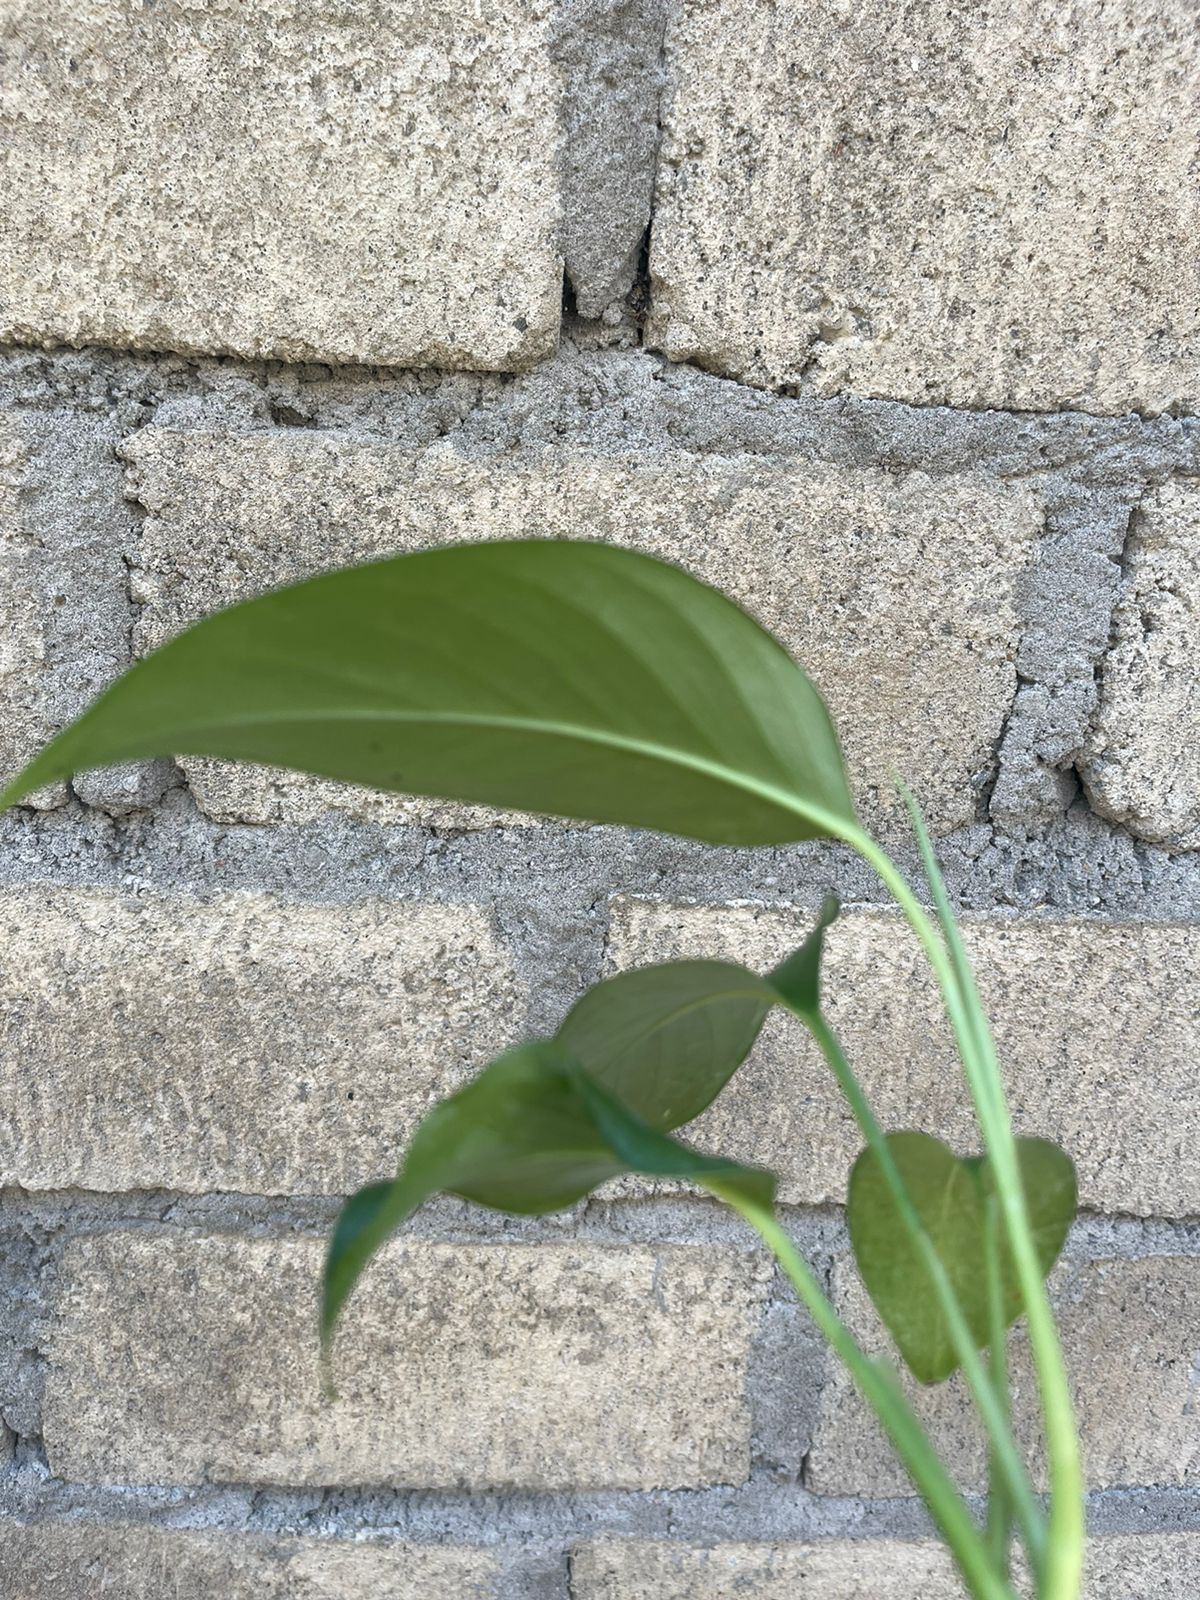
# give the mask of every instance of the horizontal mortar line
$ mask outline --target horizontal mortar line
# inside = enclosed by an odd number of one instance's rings
[[[1166,424],[1189,424],[1200,421],[1200,413],[1170,408],[1155,413],[1131,408],[1113,412],[1093,412],[1069,405],[1036,409],[980,404],[975,405],[923,402],[849,392],[817,395],[806,386],[763,386],[706,366],[696,359],[676,360],[651,347],[639,346],[636,353],[662,370],[686,372],[727,385],[760,403],[799,403],[835,409],[846,404],[895,408],[898,413],[924,414],[939,412],[983,419],[990,417],[1035,424],[1076,420],[1082,424],[1125,425],[1141,429]],[[182,362],[198,371],[220,364],[221,370],[253,377],[301,375],[313,362],[290,362],[272,357],[252,358],[219,352],[186,352],[96,344],[81,346],[0,343],[0,360],[38,358],[51,362],[87,360],[88,356],[115,357],[151,370],[159,362]],[[605,351],[576,351],[564,341],[558,355],[517,371],[323,362],[333,378],[358,377],[366,394],[398,378],[411,377],[434,381],[475,377],[495,381],[503,389],[547,371],[559,359],[587,367],[590,357],[603,356]],[[35,402],[23,402],[22,409],[45,409]],[[285,425],[287,431],[311,431],[305,426]]]
[[[684,1187],[639,1194],[593,1195],[571,1210],[538,1217],[513,1218],[445,1196],[404,1224],[394,1237],[431,1243],[532,1244],[563,1242],[642,1249],[658,1245],[727,1243],[753,1250],[762,1248],[721,1202]],[[240,1191],[33,1189],[8,1184],[0,1188],[0,1221],[40,1224],[73,1237],[132,1228],[169,1234],[211,1232],[253,1237],[323,1237],[345,1198],[326,1194],[266,1195]],[[1071,1261],[1200,1257],[1200,1215],[1166,1217],[1086,1210],[1080,1211],[1063,1255]],[[824,1252],[847,1249],[842,1204],[828,1203],[779,1203],[776,1214],[813,1250]]]
[[[846,1538],[864,1541],[933,1535],[924,1503],[913,1497],[880,1498],[818,1495],[762,1473],[743,1485],[667,1490],[458,1491],[362,1487],[277,1488],[251,1484],[211,1485],[184,1489],[86,1486],[47,1478],[34,1488],[0,1481],[0,1517],[59,1522],[93,1521],[171,1530],[199,1529],[248,1535],[375,1538],[437,1543],[459,1541],[504,1549],[527,1549],[532,1540],[552,1545],[612,1537],[648,1538],[681,1544],[716,1545],[726,1541],[783,1542]],[[1200,1531],[1200,1489],[1131,1486],[1091,1491],[1085,1498],[1089,1526],[1095,1535]],[[985,1509],[982,1495],[963,1496],[978,1515]]]

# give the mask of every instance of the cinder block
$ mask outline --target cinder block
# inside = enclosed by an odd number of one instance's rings
[[[1172,1216],[1200,1211],[1200,1098],[1195,1075],[1195,1019],[1200,1007],[1200,931],[1192,927],[990,914],[964,917],[962,927],[995,1034],[1016,1129],[1058,1140],[1077,1163],[1082,1206],[1103,1211]],[[897,914],[851,908],[830,930],[824,973],[825,1010],[885,1129],[918,1128],[934,1133],[964,1154],[979,1148],[979,1138],[934,980],[913,936]],[[849,1170],[863,1143],[826,1065],[799,1021],[780,1012],[769,1021],[756,1050],[712,1108],[687,1133],[700,1147],[768,1165],[779,1173],[784,1200],[812,1204],[843,1201]],[[810,912],[669,904],[618,897],[611,910],[609,953],[615,967],[702,956],[736,960],[764,972],[801,943],[813,919]]]
[[[21,343],[113,346],[319,361],[507,369],[526,367],[555,348],[561,306],[559,89],[548,37],[554,8],[542,0],[425,0],[409,4],[354,0],[317,8],[287,0],[202,7],[179,0],[148,7],[134,0],[45,0],[6,10],[0,35],[6,77],[0,99],[0,186],[6,198],[0,222],[0,337]]]
[[[1100,701],[1081,771],[1093,806],[1143,839],[1181,849],[1200,849],[1200,485],[1193,481],[1172,481],[1150,492],[1134,515],[1125,553],[1122,586],[1115,610],[1112,642],[1100,669]]]
[[[960,1600],[964,1592],[943,1549],[935,1541],[830,1540],[808,1543],[720,1543],[706,1548],[661,1541],[611,1539],[579,1546],[572,1552],[570,1600],[728,1600],[735,1595],[741,1600]]]
[[[145,604],[134,647],[143,652],[216,607],[326,568],[430,545],[471,539],[571,535],[629,545],[678,563],[731,594],[776,634],[823,688],[840,727],[856,792],[868,814],[891,814],[893,769],[910,780],[939,829],[973,821],[1016,684],[1014,660],[1020,631],[1015,594],[1041,526],[1040,505],[1028,488],[997,485],[970,474],[949,478],[834,469],[769,459],[702,457],[676,451],[642,457],[572,448],[474,459],[449,445],[418,452],[399,446],[298,430],[241,434],[149,429],[130,441],[131,487],[148,511],[134,586]],[[213,815],[258,821],[301,815],[338,797],[328,784],[317,790],[276,774],[247,776],[188,761],[201,805]],[[396,814],[445,820],[445,810],[401,806]],[[342,803],[361,811],[362,796],[342,793]]]
[[[320,1240],[185,1236],[141,1231],[76,1238],[67,1249],[60,1325],[52,1348],[45,1406],[46,1449],[55,1475],[92,1483],[366,1485],[443,1489],[668,1488],[742,1482],[750,1469],[750,1420],[744,1390],[748,1354],[769,1274],[764,1257],[726,1247],[609,1248],[584,1245],[443,1245],[407,1240],[390,1244],[369,1273],[347,1311],[336,1351],[337,1400],[321,1400],[318,1377],[315,1300],[324,1244]]]
[[[73,1522],[23,1524],[0,1521],[0,1564],[7,1600],[154,1600],[342,1600],[466,1600],[490,1600],[495,1593],[495,1557],[488,1551],[455,1547],[292,1537],[278,1538],[213,1529],[179,1530],[157,1527]]]
[[[392,1172],[419,1116],[518,1034],[525,998],[491,914],[471,905],[370,901],[341,905],[290,905],[264,895],[134,897],[97,890],[8,889],[0,901],[0,1182],[27,1187],[341,1194]]]
[[[11,777],[128,664],[132,617],[126,564],[132,543],[132,514],[123,499],[115,430],[106,420],[65,412],[0,411],[0,715],[0,776]],[[151,801],[159,794],[145,768],[125,768],[100,778],[83,777],[91,799],[116,806]],[[58,783],[38,791],[25,803],[44,808],[63,803],[67,788]]]
[[[1002,0],[951,9],[938,1],[687,0],[667,30],[669,90],[650,258],[653,293],[650,340],[672,357],[766,386],[812,385],[818,391],[960,406],[1107,412],[1195,409],[1200,390],[1196,306],[1200,291],[1200,199],[1192,167],[1200,125],[1200,72],[1192,0],[1107,0],[1099,14],[1042,0]]]
[[[1200,1340],[1200,1258],[1154,1257],[1061,1262],[1051,1279],[1051,1294],[1070,1376],[1083,1451],[1085,1479],[1091,1491],[1131,1486],[1194,1487],[1200,1477],[1195,1418],[1195,1353]],[[841,1367],[831,1362],[831,1377],[823,1388],[807,1483],[818,1494],[892,1496],[914,1492],[874,1419]],[[982,1435],[961,1376],[925,1390],[906,1376],[903,1383],[952,1476],[963,1486],[982,1490],[986,1483],[986,1455]],[[1044,1483],[1034,1380],[1023,1321],[1011,1337],[1014,1427],[1039,1484]],[[848,1259],[835,1266],[835,1300],[847,1322],[870,1353],[890,1354],[890,1344]]]
[[[703,1547],[644,1540],[606,1540],[577,1547],[572,1556],[572,1600],[727,1600],[736,1593],[738,1600],[960,1600],[965,1593],[942,1546],[933,1541],[829,1540],[804,1544],[729,1543]],[[1192,1532],[1093,1536],[1087,1550],[1086,1595],[1091,1600],[1191,1600],[1200,1582],[1200,1536]]]

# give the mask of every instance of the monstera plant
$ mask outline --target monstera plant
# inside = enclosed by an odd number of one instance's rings
[[[829,899],[802,947],[765,975],[719,959],[675,962],[629,971],[595,985],[552,1035],[513,1047],[424,1117],[393,1180],[372,1184],[347,1201],[330,1240],[320,1334],[327,1350],[355,1284],[384,1240],[439,1190],[508,1212],[558,1211],[624,1172],[687,1181],[732,1207],[760,1237],[875,1411],[975,1597],[1010,1598],[1013,1533],[1038,1597],[1071,1600],[1079,1590],[1083,1538],[1081,1466],[1067,1378],[1044,1282],[1076,1210],[1073,1166],[1052,1143],[1014,1136],[989,1028],[926,831],[907,792],[931,910],[856,817],[834,728],[820,694],[775,640],[727,598],[674,567],[627,550],[568,540],[502,542],[442,548],[324,575],[214,614],[133,667],[8,785],[4,806],[81,769],[173,753],[267,762],[383,789],[659,830],[726,847],[834,839],[852,847],[873,868],[912,926],[940,987],[977,1117],[981,1151],[961,1157],[926,1132],[882,1130],[822,1009],[821,943],[838,905]],[[987,1520],[978,1519],[946,1470],[890,1366],[864,1354],[774,1212],[774,1175],[694,1148],[674,1135],[722,1092],[776,1006],[802,1019],[846,1097],[865,1145],[849,1177],[848,1228],[860,1276],[905,1365],[925,1385],[961,1369],[989,1444]],[[1010,1423],[1006,1330],[1024,1315],[1041,1404],[1049,1497],[1037,1496]]]

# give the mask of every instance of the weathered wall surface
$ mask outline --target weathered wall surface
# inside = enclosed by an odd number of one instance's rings
[[[997,1028],[1017,1123],[1059,1137],[1077,1159],[1084,1209],[1054,1280],[1092,1481],[1089,1597],[1182,1600],[1200,1586],[1200,423],[1200,48],[1186,0],[874,5],[833,0],[266,0],[0,0],[0,765],[10,772],[124,666],[209,608],[336,563],[463,538],[574,533],[659,552],[731,590],[809,666],[837,712],[862,810],[911,866],[889,781],[897,767],[927,806]],[[851,905],[830,951],[835,1013],[889,1125],[923,1122],[965,1150],[973,1137],[929,984],[872,878],[836,849],[733,851],[339,788],[276,772],[187,759],[79,775],[0,821],[0,1595],[18,1600],[266,1595],[269,1600],[702,1600],[954,1595],[954,1580],[872,1423],[744,1232],[703,1199],[629,1183],[563,1216],[519,1224],[443,1200],[414,1219],[381,1261],[347,1325],[337,1402],[320,1399],[312,1343],[319,1244],[342,1194],[387,1170],[430,1101],[610,969],[687,952],[776,961],[831,887]],[[784,1220],[869,1343],[880,1334],[848,1268],[841,1206],[854,1131],[801,1037],[778,1024],[696,1135],[780,1170]],[[979,1481],[980,1444],[955,1384],[921,1402],[965,1483]]]

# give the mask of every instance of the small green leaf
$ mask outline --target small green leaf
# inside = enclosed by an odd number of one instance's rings
[[[839,914],[840,902],[835,895],[827,895],[824,900],[814,927],[800,948],[772,971],[765,980],[792,1011],[803,1017],[818,1017],[821,1011],[820,972],[825,932]]]
[[[270,763],[389,790],[651,828],[727,845],[761,845],[848,833],[856,826],[836,736],[821,696],[775,640],[727,598],[675,567],[631,551],[588,541],[513,541],[435,549],[336,572],[249,601],[205,619],[132,668],[0,793],[2,809],[41,785],[85,769],[151,756],[198,755]]]
[[[848,1204],[849,1232],[859,1272],[875,1306],[910,1370],[922,1383],[938,1383],[959,1364],[931,1280],[900,1219],[880,1165],[869,1149],[859,1156],[851,1175]],[[991,1165],[983,1156],[960,1160],[938,1139],[915,1131],[889,1134],[887,1142],[915,1208],[942,1261],[977,1345],[983,1349],[989,1342],[985,1233],[986,1196],[996,1190]],[[1058,1256],[1076,1211],[1075,1175],[1071,1161],[1057,1146],[1039,1139],[1021,1138],[1015,1141],[1042,1273],[1048,1274]],[[1001,1259],[1005,1327],[1020,1315],[1022,1302],[1011,1252],[1005,1240]]]
[[[737,964],[715,961],[692,961],[653,965],[621,973],[592,987],[566,1016],[555,1037],[574,1059],[629,1110],[660,1130],[671,1130],[696,1118],[710,1104],[748,1054],[777,995],[765,980]]]
[[[326,1260],[321,1329],[326,1349],[339,1315],[364,1268],[389,1235],[426,1199],[446,1191],[495,1209],[522,1214],[542,1214],[568,1207],[605,1181],[631,1171],[707,1184],[718,1192],[739,1190],[768,1204],[775,1182],[767,1173],[697,1153],[642,1121],[582,1068],[555,1039],[523,1045],[498,1058],[461,1091],[438,1104],[420,1123],[398,1177],[390,1183],[374,1184],[350,1197],[335,1226]]]

